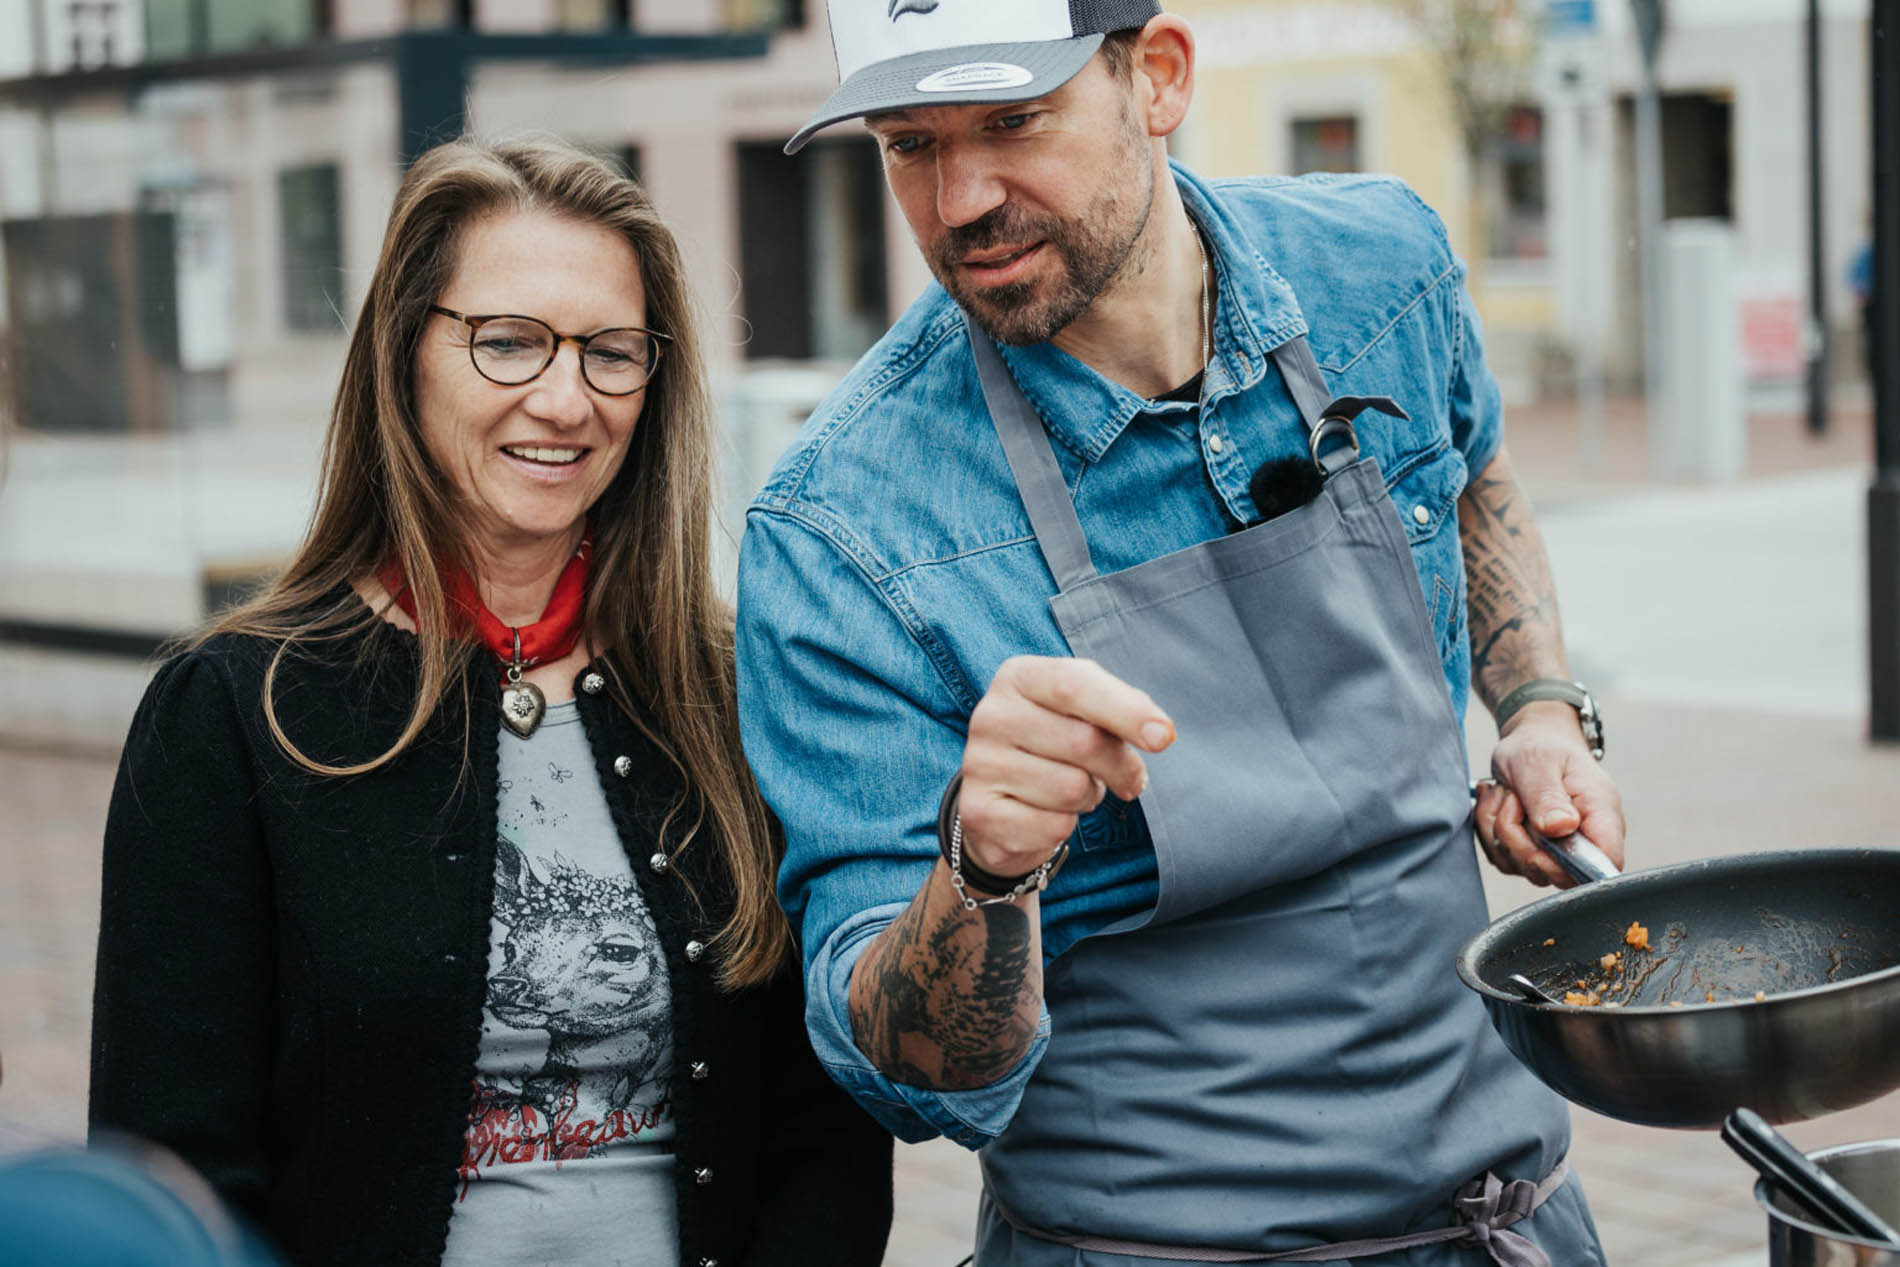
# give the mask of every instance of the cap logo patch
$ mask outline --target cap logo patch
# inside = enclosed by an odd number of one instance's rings
[[[890,0],[888,17],[893,22],[905,14],[913,13],[924,15],[935,11],[939,6],[939,0]]]
[[[1030,83],[1035,76],[1028,69],[1008,63],[992,62],[972,62],[942,69],[918,81],[914,90],[925,93],[945,93],[1016,88]]]

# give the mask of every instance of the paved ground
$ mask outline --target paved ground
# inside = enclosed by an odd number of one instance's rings
[[[1564,600],[1577,671],[1600,687],[1610,725],[1610,765],[1624,789],[1636,866],[1743,850],[1846,843],[1900,843],[1889,808],[1900,779],[1900,751],[1866,744],[1862,455],[1869,451],[1866,414],[1849,412],[1826,442],[1808,442],[1792,418],[1756,422],[1749,480],[1718,489],[1657,488],[1643,481],[1640,414],[1612,408],[1601,467],[1582,469],[1574,424],[1560,409],[1520,415],[1513,446],[1542,512]],[[0,1149],[32,1139],[72,1139],[82,1131],[88,998],[97,895],[96,844],[112,770],[103,758],[0,747],[4,813],[0,857]],[[1578,1112],[1573,1162],[1587,1183],[1613,1264],[1752,1267],[1765,1263],[1763,1220],[1749,1199],[1750,1175],[1712,1135],[1630,1127]],[[906,1267],[951,1267],[966,1251],[975,1191],[973,1159],[942,1142],[899,1149],[899,1220],[888,1262]],[[1900,1095],[1788,1131],[1805,1146],[1900,1135]],[[1494,911],[1533,896],[1519,881],[1489,886]],[[1482,758],[1490,736],[1474,724],[1472,750]]]

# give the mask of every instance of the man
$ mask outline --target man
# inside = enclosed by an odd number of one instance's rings
[[[1459,717],[1472,681],[1503,731],[1474,821],[1492,863],[1541,884],[1565,881],[1529,836],[1584,832],[1620,862],[1623,826],[1591,700],[1569,681],[1543,547],[1501,445],[1499,400],[1442,226],[1401,184],[1377,178],[1205,182],[1164,154],[1192,96],[1194,46],[1187,24],[1144,0],[831,0],[842,87],[804,132],[860,115],[881,148],[890,188],[938,280],[818,410],[751,508],[741,561],[738,660],[746,748],[788,840],[780,890],[804,941],[812,1038],[834,1077],[902,1138],[943,1134],[982,1152],[979,1265],[1369,1259],[1388,1264],[1602,1262],[1583,1195],[1565,1171],[1566,1110],[1505,1053],[1451,963],[1483,921]]]

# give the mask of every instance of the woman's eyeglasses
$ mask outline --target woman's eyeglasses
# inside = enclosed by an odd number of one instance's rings
[[[590,387],[604,395],[621,396],[632,394],[646,385],[670,336],[641,328],[611,328],[583,336],[559,333],[538,318],[516,315],[468,315],[432,304],[429,311],[463,323],[469,328],[469,353],[474,368],[485,378],[499,385],[519,386],[538,378],[552,363],[562,342],[578,344],[582,376]]]

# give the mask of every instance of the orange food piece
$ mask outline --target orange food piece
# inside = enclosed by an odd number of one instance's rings
[[[1551,947],[1555,945],[1556,941],[1554,937],[1548,938],[1543,942],[1543,946],[1547,947]]]
[[[1566,1005],[1589,1007],[1599,1006],[1601,1001],[1599,996],[1593,992],[1585,993],[1574,991],[1567,991],[1563,1000]]]
[[[1633,922],[1623,937],[1626,944],[1636,949],[1645,950],[1649,949],[1649,933],[1646,927],[1639,922]]]

